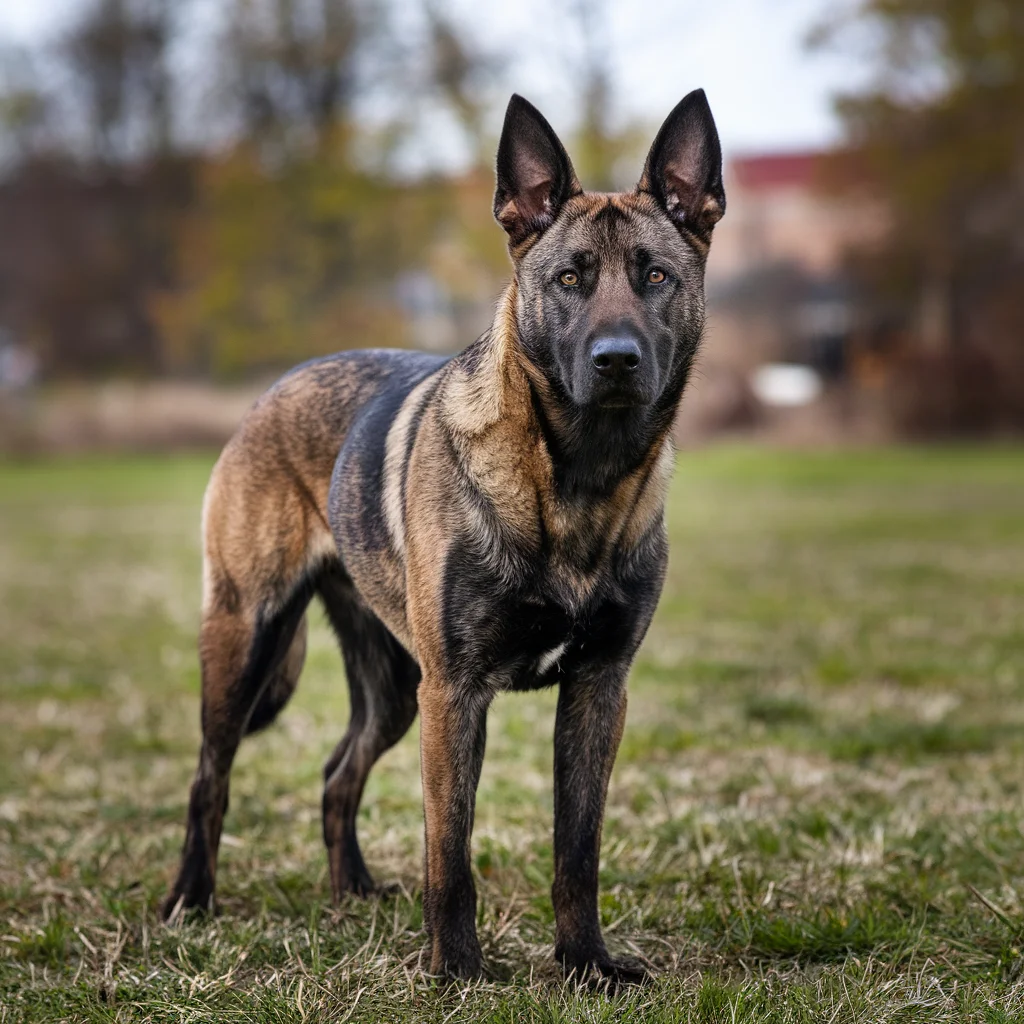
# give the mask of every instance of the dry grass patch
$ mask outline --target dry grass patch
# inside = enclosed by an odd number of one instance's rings
[[[175,864],[199,732],[194,636],[198,606],[198,508],[209,458],[122,459],[7,465],[0,478],[0,1021],[451,1020],[542,1021],[1012,1021],[1024,1016],[1022,696],[1024,684],[1024,457],[1018,450],[803,454],[721,450],[682,455],[669,512],[674,552],[663,604],[633,675],[627,732],[612,784],[602,866],[602,914],[612,947],[649,961],[659,972],[653,985],[608,997],[562,982],[551,959],[551,693],[500,697],[493,712],[473,846],[488,979],[471,986],[444,986],[424,973],[420,870],[422,827],[416,730],[381,762],[369,785],[359,827],[370,868],[397,891],[385,899],[332,906],[319,828],[320,766],[344,729],[347,711],[340,661],[325,623],[316,618],[301,688],[279,725],[244,744],[235,773],[220,878],[221,915],[164,929],[154,915]]]

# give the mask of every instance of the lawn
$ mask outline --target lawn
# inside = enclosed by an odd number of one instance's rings
[[[0,466],[0,1021],[719,1021],[1021,1021],[1024,1007],[1024,449],[801,453],[724,448],[681,454],[668,509],[673,561],[659,612],[632,675],[628,725],[611,785],[601,872],[601,910],[610,947],[653,964],[656,981],[609,997],[561,983],[552,959],[551,751],[554,693],[501,696],[493,708],[474,839],[480,932],[490,976],[471,986],[444,985],[424,973],[420,894],[422,827],[416,727],[371,775],[359,826],[368,863],[380,882],[398,883],[397,895],[332,908],[319,827],[320,766],[344,729],[348,710],[340,660],[322,616],[315,614],[306,669],[296,697],[273,729],[245,743],[236,766],[219,876],[220,915],[165,929],[155,913],[175,867],[198,738],[198,675],[194,646],[199,598],[198,514],[210,456],[106,459]]]

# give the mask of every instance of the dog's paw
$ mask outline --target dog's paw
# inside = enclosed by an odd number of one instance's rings
[[[407,895],[406,888],[399,882],[377,884],[373,895],[378,899],[382,901],[394,900]]]
[[[173,926],[178,924],[190,913],[208,914],[212,915],[214,911],[214,904],[212,887],[181,891],[176,886],[162,902],[160,912],[161,919],[166,925]]]
[[[567,979],[584,985],[598,991],[615,991],[621,987],[644,984],[652,979],[652,974],[638,961],[610,957],[606,952],[602,951],[591,955],[571,955],[563,953],[556,953],[556,957],[561,963]]]
[[[594,981],[597,987],[609,985],[613,988],[624,986],[642,985],[652,980],[652,975],[642,964],[637,961],[615,958],[610,958],[594,965],[594,969],[600,976]]]
[[[430,973],[449,980],[469,981],[480,977],[483,972],[482,954],[478,945],[466,944],[458,948],[442,949],[435,935],[432,945],[432,951]]]
[[[344,879],[335,887],[334,898],[335,904],[339,904],[349,897],[360,899],[367,899],[378,895],[378,888],[369,874],[365,872]]]

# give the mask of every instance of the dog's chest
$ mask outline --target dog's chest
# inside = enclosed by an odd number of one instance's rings
[[[527,601],[502,607],[499,612],[503,626],[494,638],[493,657],[495,664],[494,680],[504,689],[525,690],[554,685],[585,665],[599,664],[617,656],[628,644],[633,625],[632,618],[623,605],[609,597],[596,598],[581,609],[571,610],[560,604],[542,601]]]
[[[458,671],[487,678],[496,688],[519,690],[554,685],[582,660],[598,655],[600,646],[612,637],[614,617],[608,611],[617,605],[617,589],[607,572],[598,574],[588,587],[587,597],[581,601],[578,566],[567,572],[564,567],[549,562],[537,567],[530,577],[505,586],[479,575],[479,562],[474,567],[459,559],[449,567],[446,621],[449,650]]]
[[[580,630],[580,621],[563,607],[539,597],[502,602],[495,610],[501,625],[494,635],[493,658],[495,679],[504,689],[528,689],[556,682],[560,672],[566,670],[571,648]]]
[[[581,646],[586,646],[586,631],[584,622],[559,605],[541,600],[497,602],[480,633],[483,644],[476,654],[480,663],[486,665],[486,675],[496,688],[511,690],[527,690],[556,684],[578,660]]]

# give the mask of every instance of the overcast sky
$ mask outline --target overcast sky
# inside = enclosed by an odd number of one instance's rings
[[[808,53],[803,44],[807,32],[837,0],[668,0],[644,5],[634,0],[610,0],[610,49],[615,69],[615,95],[619,115],[658,122],[684,93],[699,85],[706,89],[727,153],[824,146],[837,139],[839,131],[831,106],[831,95],[865,80],[866,67],[849,53]],[[567,69],[572,46],[550,0],[518,0],[514,3],[485,0],[447,0],[484,48],[512,57],[502,81],[540,106],[559,130],[573,117]],[[0,5],[0,37],[27,44],[57,33],[82,0],[1,0]],[[214,0],[192,0],[191,9],[199,21],[213,6]]]

